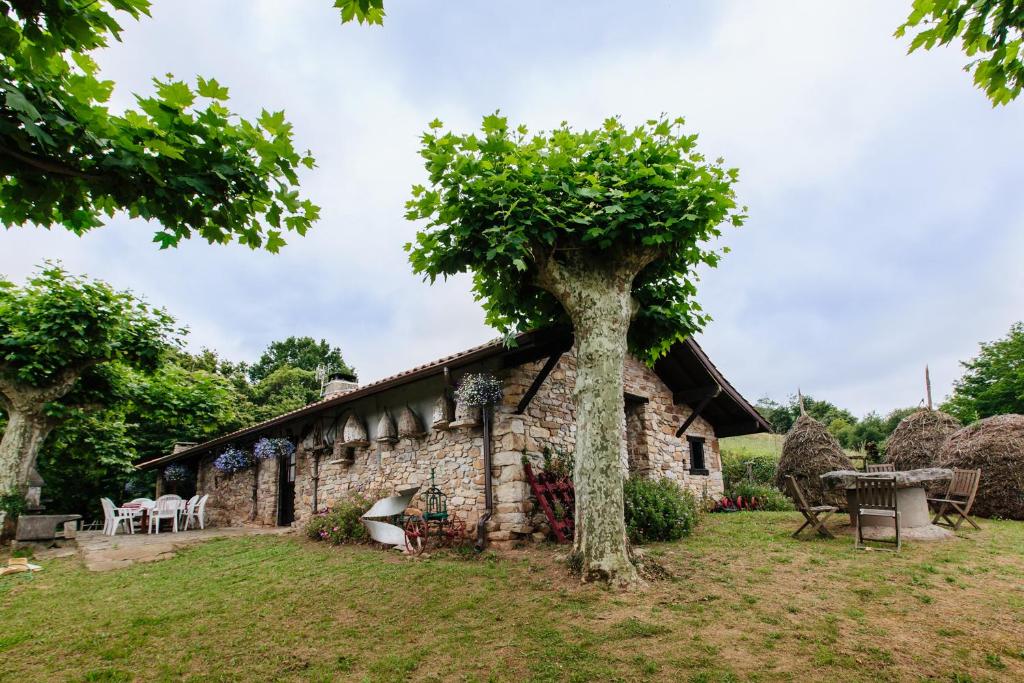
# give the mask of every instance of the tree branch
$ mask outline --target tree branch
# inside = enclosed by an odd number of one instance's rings
[[[95,180],[99,178],[99,176],[82,172],[63,163],[40,158],[33,155],[24,154],[0,144],[0,153],[1,153],[37,171],[70,177]]]

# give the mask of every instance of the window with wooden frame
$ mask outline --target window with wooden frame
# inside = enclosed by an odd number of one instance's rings
[[[705,439],[698,437],[688,436],[687,440],[689,448],[689,473],[695,475],[701,475],[705,476],[711,474],[707,468],[705,456]]]

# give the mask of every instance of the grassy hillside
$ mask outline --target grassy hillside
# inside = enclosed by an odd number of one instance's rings
[[[782,443],[784,436],[775,434],[756,434],[752,435],[723,438],[718,442],[724,458],[727,452],[730,457],[739,458],[745,457],[749,458],[767,456],[777,459],[781,452]]]

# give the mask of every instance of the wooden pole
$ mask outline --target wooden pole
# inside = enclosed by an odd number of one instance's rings
[[[926,386],[927,406],[928,410],[932,410],[933,408],[931,385],[929,368],[926,363],[925,374]]]
[[[798,386],[798,399],[800,415],[805,417],[806,413],[802,393]]]

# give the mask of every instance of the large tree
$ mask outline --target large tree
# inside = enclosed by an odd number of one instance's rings
[[[291,127],[281,112],[264,111],[253,120],[238,117],[227,108],[228,89],[212,78],[188,82],[169,76],[153,79],[153,92],[135,96],[136,107],[114,112],[109,105],[115,83],[102,78],[93,54],[121,36],[123,19],[137,20],[149,14],[150,0],[0,0],[0,223],[7,227],[19,225],[60,226],[80,234],[99,226],[119,211],[160,224],[153,240],[166,248],[194,235],[213,243],[237,242],[275,252],[284,244],[283,234],[290,230],[302,235],[318,217],[319,208],[299,195],[297,171],[314,165],[312,154],[295,151]],[[382,0],[336,0],[343,22],[382,23]]]
[[[905,23],[896,30],[896,37],[903,37],[909,29],[919,29],[910,45],[909,51],[947,45],[958,39],[965,54],[972,59],[963,69],[972,72],[976,86],[983,90],[994,106],[1007,104],[1018,96],[1024,86],[1024,52],[1021,48],[1024,37],[1024,0],[914,0],[912,10]]]
[[[429,176],[429,186],[414,186],[406,217],[427,222],[407,247],[414,270],[430,279],[471,271],[476,294],[483,303],[487,321],[505,333],[567,322],[572,324],[577,348],[575,485],[576,491],[576,532],[573,554],[585,580],[604,580],[627,585],[638,579],[627,545],[623,509],[623,370],[627,349],[651,361],[664,353],[671,345],[701,328],[708,319],[695,300],[698,265],[716,266],[720,253],[707,247],[725,222],[740,226],[745,215],[737,208],[733,188],[738,172],[706,158],[696,150],[697,135],[684,133],[682,120],[656,119],[632,129],[611,118],[598,130],[576,131],[566,124],[546,133],[531,136],[525,127],[510,128],[506,119],[496,114],[484,118],[480,135],[445,133],[437,120],[423,136],[421,153]]]
[[[942,410],[951,414],[965,424],[994,415],[1014,413],[1024,415],[1024,323],[1018,322],[1012,325],[1007,335],[995,341],[981,344],[979,353],[975,358],[961,363],[965,371],[962,377],[955,382],[952,396],[942,405]]]
[[[75,412],[101,408],[119,398],[125,386],[119,376],[125,366],[149,370],[157,366],[174,332],[172,319],[162,311],[151,307],[128,292],[117,292],[105,283],[69,275],[57,266],[48,265],[21,287],[0,279],[0,406],[8,417],[0,444],[0,495],[22,491],[42,444],[52,429]]]
[[[332,347],[324,338],[319,341],[307,336],[299,337],[291,336],[286,339],[271,342],[261,356],[249,369],[249,376],[256,383],[266,378],[276,371],[287,366],[307,371],[311,373],[322,367],[333,373],[339,373],[355,378],[354,370],[345,363],[340,347]]]

